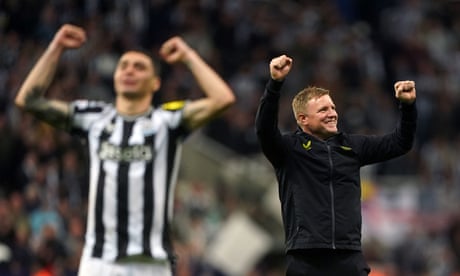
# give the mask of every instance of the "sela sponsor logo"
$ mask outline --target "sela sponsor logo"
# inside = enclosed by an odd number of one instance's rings
[[[100,148],[98,153],[99,157],[103,160],[111,160],[128,162],[135,161],[148,161],[153,159],[153,155],[152,148],[144,145],[132,145],[123,147],[111,144],[107,142],[103,142]]]

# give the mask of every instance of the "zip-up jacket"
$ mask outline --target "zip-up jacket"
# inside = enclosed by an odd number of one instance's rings
[[[283,82],[270,79],[262,96],[256,118],[256,132],[263,152],[274,168],[279,185],[279,195],[281,203],[283,221],[285,230],[286,250],[319,248],[361,250],[361,228],[362,224],[361,203],[360,168],[366,165],[384,161],[400,156],[408,152],[412,147],[415,134],[417,113],[415,104],[406,104],[400,103],[399,108],[401,116],[396,127],[393,132],[380,136],[347,134],[341,132],[325,140],[318,139],[300,130],[287,134],[282,134],[278,127],[278,115],[280,92]]]

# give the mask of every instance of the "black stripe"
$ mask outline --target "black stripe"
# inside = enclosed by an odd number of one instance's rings
[[[95,223],[95,244],[93,249],[92,256],[100,258],[102,254],[104,242],[104,236],[105,228],[103,222],[103,205],[104,201],[105,173],[103,169],[103,163],[101,160],[99,170],[99,176],[97,184],[97,190],[96,195],[94,223]]]
[[[151,252],[150,241],[150,236],[153,222],[154,210],[154,195],[153,166],[153,162],[155,153],[154,146],[154,141],[155,135],[150,136],[146,137],[145,145],[150,145],[152,149],[153,154],[152,159],[146,163],[146,170],[144,176],[144,207],[143,212],[144,222],[142,234],[143,242],[143,254],[147,256],[152,256]]]
[[[92,257],[102,257],[104,243],[104,239],[105,229],[103,222],[103,209],[104,201],[105,179],[105,171],[103,167],[104,161],[101,160],[99,167],[99,174],[98,178],[96,191],[95,210],[94,218],[95,232],[95,244],[92,253]],[[103,131],[99,139],[99,146],[110,137],[110,133]],[[115,123],[115,118],[113,118],[110,123],[111,124]]]
[[[89,105],[82,108],[81,108],[77,105],[76,104],[74,111],[76,113],[84,113],[82,112],[89,113],[98,113],[102,111],[103,109],[103,107],[99,106],[89,106]]]
[[[122,258],[127,256],[127,246],[129,241],[128,232],[128,187],[129,183],[128,178],[130,163],[126,161],[120,161],[118,169],[118,175],[117,198],[118,202],[117,207],[117,222],[118,244],[117,242],[118,250],[118,255],[117,259]],[[122,137],[121,148],[128,146],[128,140],[131,135],[133,126],[134,126],[134,121],[123,121],[123,132]]]
[[[170,234],[170,227],[168,217],[169,195],[171,188],[171,184],[172,170],[174,169],[175,161],[175,157],[177,149],[177,132],[169,130],[168,137],[169,141],[168,141],[167,164],[166,173],[167,177],[166,182],[166,193],[164,213],[163,215],[164,221],[164,227],[162,235],[162,239],[163,245],[172,263],[174,263],[174,255],[171,237]]]

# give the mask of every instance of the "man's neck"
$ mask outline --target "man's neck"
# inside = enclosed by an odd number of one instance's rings
[[[135,116],[144,114],[148,112],[151,108],[151,98],[147,97],[143,98],[131,99],[129,99],[125,97],[121,97],[119,96],[116,100],[116,108],[118,113],[125,116]]]

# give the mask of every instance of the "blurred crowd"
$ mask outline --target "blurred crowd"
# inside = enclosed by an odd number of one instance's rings
[[[290,0],[286,1],[264,0],[50,0],[44,1],[22,0],[0,2],[0,275],[76,275],[81,247],[84,237],[87,188],[85,165],[86,158],[79,141],[36,120],[14,107],[13,100],[18,88],[33,64],[62,23],[73,23],[81,26],[87,31],[88,41],[83,48],[65,54],[48,96],[64,100],[83,98],[111,101],[113,97],[111,78],[114,66],[120,52],[138,45],[157,53],[162,42],[174,35],[180,35],[204,57],[230,84],[237,96],[238,102],[220,118],[202,130],[205,135],[245,158],[256,158],[260,156],[253,125],[258,102],[268,77],[268,64],[271,58],[284,53],[294,58],[294,65],[283,89],[279,121],[283,132],[296,129],[290,106],[291,97],[307,85],[321,86],[330,90],[337,106],[340,129],[347,132],[382,134],[394,128],[398,111],[392,84],[398,80],[412,80],[416,82],[419,119],[415,149],[407,156],[373,167],[368,176],[377,187],[380,176],[409,176],[415,183],[417,215],[412,230],[405,239],[389,247],[377,239],[366,238],[365,248],[374,270],[373,275],[423,275],[446,276],[460,275],[460,77],[460,1],[394,0],[377,1],[355,0]],[[210,267],[201,259],[210,235],[231,212],[248,202],[217,184],[188,183],[179,187],[176,203],[179,222],[189,233],[178,233],[179,275],[223,275],[217,267]],[[176,99],[193,98],[202,95],[185,67],[163,65],[162,70],[162,87],[153,104]],[[267,256],[248,275],[281,275],[282,263],[273,269],[273,256]]]

